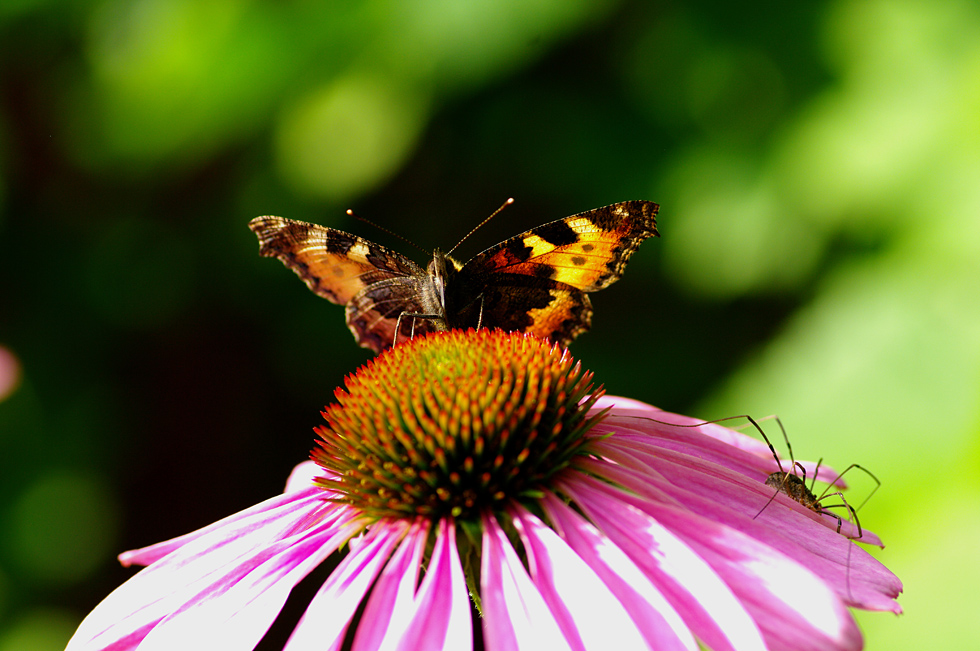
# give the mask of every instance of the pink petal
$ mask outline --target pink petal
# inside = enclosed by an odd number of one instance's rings
[[[848,604],[866,609],[902,611],[894,599],[903,588],[897,577],[864,550],[836,532],[836,520],[815,514],[782,494],[756,519],[758,511],[752,504],[764,505],[772,495],[771,488],[737,474],[673,452],[662,451],[660,455],[646,455],[631,448],[619,451],[613,437],[603,442],[602,453],[620,465],[587,460],[580,465],[591,473],[607,477],[649,499],[681,503],[691,511],[744,532],[778,550],[809,568],[831,585]],[[863,540],[878,540],[873,534],[865,530]],[[640,471],[628,470],[627,465],[640,464]],[[653,470],[642,464],[645,460],[653,464]]]
[[[761,473],[763,479],[781,468],[772,457],[772,452],[764,442],[716,423],[706,423],[702,420],[663,411],[636,401],[622,398],[612,398],[604,396],[598,403],[626,405],[614,409],[594,432],[599,433],[610,429],[623,434],[629,433],[643,440],[652,437],[659,439],[667,446],[683,451],[692,449],[713,452],[717,454],[714,460],[741,472]],[[816,476],[819,481],[833,482],[840,487],[847,486],[832,467],[821,465]],[[800,461],[810,478],[817,465],[812,462]],[[791,463],[783,458],[783,471],[791,471]]]
[[[351,535],[349,530],[336,533],[332,538],[325,540],[318,536],[311,536],[299,541],[284,540],[280,555],[272,557],[239,579],[228,589],[212,597],[201,594],[201,598],[189,603],[167,617],[152,630],[140,646],[141,651],[167,651],[186,647],[234,649],[252,649],[259,642],[279,613],[293,587],[341,545]]]
[[[641,630],[651,648],[667,651],[696,651],[699,647],[684,621],[665,597],[630,559],[627,555],[587,521],[551,493],[546,493],[542,501],[545,512],[557,531],[575,551],[602,579],[619,600],[626,611]]]
[[[611,648],[616,650],[648,649],[645,639],[620,602],[590,567],[549,528],[523,508],[515,506],[511,511],[513,522],[524,545],[532,578],[563,631],[566,638],[573,642],[573,648],[598,650]]]
[[[493,517],[483,516],[484,529],[481,564],[481,590],[485,645],[487,651],[512,651],[545,649],[558,651],[571,648],[547,606],[544,599],[530,579],[506,535]]]
[[[851,615],[842,602],[821,579],[804,567],[751,537],[685,509],[643,498],[597,482],[597,490],[606,492],[611,499],[620,498],[666,524],[714,568],[746,606],[762,629],[770,649],[797,649],[801,651],[816,651],[820,649],[861,649],[861,637]]]
[[[257,600],[264,603],[260,608],[270,624],[279,610],[271,605],[277,595],[261,596],[251,586],[279,575],[285,576],[284,586],[286,591],[312,568],[319,560],[309,562],[295,551],[300,548],[320,559],[341,544],[352,532],[345,510],[332,509],[330,518],[323,518],[319,524],[306,522],[311,512],[306,508],[281,513],[279,521],[269,522],[267,528],[256,527],[253,518],[228,519],[223,529],[210,528],[207,534],[191,538],[186,544],[139,573],[108,596],[81,624],[69,644],[69,649],[100,649],[116,644],[135,644],[161,626],[170,631],[167,635],[179,636],[187,627],[169,622],[184,621],[180,614],[215,604],[218,609],[237,599],[240,609]],[[298,532],[283,539],[277,539],[281,530],[292,530]],[[318,508],[323,511],[325,505],[319,501]]]
[[[429,530],[428,521],[418,520],[412,523],[398,547],[392,555],[375,584],[361,618],[367,624],[357,629],[352,647],[354,651],[372,651],[383,648],[392,649],[403,636],[416,610],[415,590]]]
[[[766,649],[755,623],[729,588],[709,565],[655,519],[619,498],[610,498],[602,483],[581,475],[560,483],[561,491],[570,496],[603,533],[630,558],[667,597],[696,635],[715,651]]]
[[[328,649],[339,649],[351,619],[381,569],[387,561],[392,551],[401,540],[408,526],[403,521],[383,521],[374,525],[356,548],[351,551],[331,574],[315,596],[285,646],[283,651],[322,651]]]
[[[274,537],[273,530],[278,531],[285,526],[291,526],[288,514],[303,510],[311,512],[322,509],[325,503],[322,490],[314,487],[309,487],[303,490],[276,496],[190,533],[140,549],[128,551],[119,555],[119,560],[124,566],[137,565],[148,565],[156,562],[165,556],[191,542],[218,532],[236,531],[235,536],[248,531],[264,531],[270,539]]]
[[[661,410],[648,404],[627,398],[606,395],[600,398],[591,411],[607,407],[614,408],[608,416],[624,419],[619,423],[626,427],[636,427],[641,425],[635,422],[631,426],[629,419],[639,420],[649,423],[649,427],[670,432],[672,428],[666,427],[657,428],[660,422],[688,426],[695,425],[699,427],[685,427],[679,431],[686,432],[696,432],[760,457],[771,457],[771,452],[765,443],[745,434],[716,423],[706,423],[702,420]]]
[[[720,464],[708,454],[697,452],[695,448],[680,451],[634,438],[616,435],[595,443],[592,448],[604,457],[624,466],[637,469],[643,473],[665,478],[678,486],[686,486],[689,478],[681,479],[676,477],[677,473],[689,471],[708,480],[719,477],[724,478],[726,482],[737,483],[765,495],[765,499],[761,501],[745,494],[727,494],[723,486],[718,498],[724,503],[744,511],[751,505],[757,505],[752,514],[754,517],[769,506],[772,499],[797,510],[813,520],[836,531],[837,523],[836,518],[814,512],[764,483],[768,475],[742,472],[741,468],[732,469],[732,464]],[[864,530],[860,540],[869,544],[880,544],[880,540],[870,531]],[[858,531],[853,524],[842,521],[842,532],[857,539]]]
[[[414,651],[472,649],[473,642],[470,600],[456,546],[455,527],[451,520],[444,519],[439,522],[439,530],[426,575],[418,589],[416,616],[406,632],[398,651]]]
[[[317,478],[323,477],[328,472],[319,467],[315,462],[307,460],[294,467],[288,478],[284,492],[289,493],[299,491],[310,487]]]

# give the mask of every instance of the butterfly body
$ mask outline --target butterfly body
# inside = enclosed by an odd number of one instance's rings
[[[565,345],[590,327],[592,310],[587,293],[602,289],[620,278],[627,260],[645,238],[658,235],[654,218],[659,206],[651,202],[630,200],[542,225],[490,248],[463,264],[436,248],[426,269],[390,249],[343,231],[279,217],[266,216],[253,219],[249,225],[259,238],[261,255],[278,258],[304,280],[311,290],[333,302],[346,306],[346,321],[358,343],[379,353],[398,341],[426,332],[471,327],[486,327],[527,332]]]

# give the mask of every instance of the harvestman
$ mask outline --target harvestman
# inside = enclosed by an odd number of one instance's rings
[[[841,517],[828,509],[845,507],[850,514],[858,531],[857,539],[863,538],[863,531],[857,513],[877,490],[881,484],[877,477],[869,470],[858,464],[851,464],[836,476],[818,497],[814,492],[817,475],[823,458],[818,460],[809,488],[806,484],[806,469],[794,459],[791,445],[784,427],[779,418],[774,417],[783,435],[790,458],[793,473],[785,472],[774,447],[760,426],[750,416],[745,416],[752,423],[762,436],[770,450],[779,470],[768,475],[765,484],[777,490],[753,518],[757,518],[772,502],[776,497],[781,492],[811,511],[823,515],[830,515],[837,520],[836,532],[840,534],[843,522]],[[851,506],[841,491],[832,491],[836,484],[846,473],[855,468],[863,471],[877,484],[856,509]],[[841,504],[824,505],[823,501],[835,496],[841,499]],[[797,468],[802,473],[802,477],[796,474]]]
[[[778,455],[770,440],[756,420],[747,414],[743,414],[692,424],[678,424],[640,416],[631,417],[650,421],[673,427],[686,428],[693,428],[740,418],[746,419],[760,433],[770,450],[779,470],[768,475],[764,484],[776,489],[774,493],[753,518],[758,518],[775,499],[779,493],[783,493],[806,508],[821,515],[830,515],[837,520],[836,532],[840,534],[843,524],[843,518],[828,509],[845,507],[858,530],[857,541],[863,537],[863,531],[857,513],[878,489],[881,484],[877,477],[869,470],[858,464],[851,464],[829,482],[826,488],[818,497],[814,492],[817,475],[822,462],[822,457],[816,464],[810,486],[806,486],[806,468],[794,459],[791,445],[784,427],[779,418],[774,417],[782,433],[790,456],[793,472],[786,472]],[[877,484],[856,509],[851,506],[841,491],[830,491],[846,473],[855,468],[862,470]],[[834,496],[839,497],[843,503],[838,504],[824,505],[823,501]],[[802,478],[795,473],[798,468],[802,474]]]

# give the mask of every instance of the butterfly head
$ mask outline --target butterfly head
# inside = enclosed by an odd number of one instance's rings
[[[460,269],[461,265],[454,259],[437,248],[433,252],[433,258],[427,267],[428,275],[435,290],[440,305],[445,305],[445,289],[451,280],[452,276]]]

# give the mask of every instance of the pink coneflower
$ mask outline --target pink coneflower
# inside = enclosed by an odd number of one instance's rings
[[[899,612],[900,580],[847,537],[858,535],[848,522],[838,534],[836,518],[811,511],[781,493],[759,514],[774,492],[765,479],[778,468],[765,444],[719,425],[699,423],[631,400],[603,397],[566,352],[529,336],[484,331],[439,333],[398,345],[348,378],[325,413],[314,461],[295,471],[286,493],[185,536],[121,555],[122,563],[148,566],[109,596],[83,621],[67,649],[253,649],[276,618],[294,585],[331,554],[346,554],[309,604],[285,649],[508,649],[698,649],[699,642],[713,649],[860,649],[863,639],[847,607]],[[865,528],[861,542],[880,544]]]

